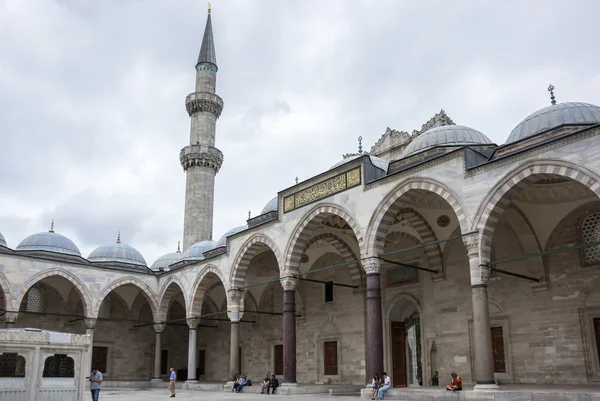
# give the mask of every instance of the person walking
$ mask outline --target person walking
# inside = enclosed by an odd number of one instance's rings
[[[170,376],[169,389],[171,393],[170,399],[171,398],[175,397],[175,385],[177,377],[175,370],[172,368],[170,368]]]
[[[101,389],[101,384],[103,380],[103,378],[102,373],[98,371],[98,369],[94,367],[91,373],[89,378],[90,384],[90,388],[92,397],[92,401],[98,401],[99,399],[99,393]]]

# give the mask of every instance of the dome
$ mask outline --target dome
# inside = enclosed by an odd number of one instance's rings
[[[388,162],[381,158],[372,155],[368,155],[372,164],[376,167],[386,172],[388,168]],[[359,154],[348,157],[338,162],[331,167],[330,170],[338,167],[353,160],[357,159],[368,154],[365,153],[363,154]]]
[[[443,146],[478,145],[483,144],[492,144],[492,141],[480,132],[468,127],[457,125],[445,125],[430,129],[415,138],[408,144],[403,153],[402,157],[406,157],[434,147]]]
[[[595,105],[584,103],[567,102],[565,103],[555,104],[537,111],[526,118],[517,125],[511,132],[505,144],[512,143],[541,133],[565,124],[579,125],[596,124],[600,123],[600,107]]]
[[[222,247],[226,246],[226,238],[230,236],[245,230],[249,227],[246,225],[242,225],[244,226],[239,226],[232,229],[226,232],[219,240],[216,244],[216,247]],[[271,210],[265,211],[271,202],[269,202],[265,208],[262,213],[266,213]]]
[[[269,201],[262,210],[261,215],[264,214],[278,210],[278,196],[276,196]]]
[[[76,245],[71,240],[64,236],[54,232],[53,223],[49,232],[37,233],[26,238],[17,246],[16,250],[27,251],[45,251],[70,255],[81,256],[80,252]]]
[[[89,255],[88,260],[92,262],[117,262],[142,266],[146,267],[147,265],[145,260],[141,254],[134,248],[128,245],[121,243],[119,234],[116,244],[98,247]]]
[[[179,249],[175,252],[168,253],[160,257],[151,265],[150,269],[154,271],[161,271],[159,270],[167,271],[169,270],[169,266],[180,261],[182,259],[183,255]]]
[[[205,241],[201,241],[193,245],[186,250],[183,255],[183,259],[189,259],[200,260],[204,259],[203,253],[216,248],[217,243],[211,240],[207,240]]]
[[[7,246],[7,244],[5,239],[2,234],[1,232],[0,234],[0,246],[8,247]]]

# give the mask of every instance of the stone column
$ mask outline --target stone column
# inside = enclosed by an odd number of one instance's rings
[[[196,377],[196,373],[197,363],[196,359],[197,349],[197,327],[199,323],[200,319],[194,318],[188,318],[187,321],[189,328],[188,356],[188,375],[187,382],[197,382]]]
[[[381,303],[380,272],[380,263],[378,259],[372,258],[364,261],[363,264],[366,274],[366,292],[367,314],[367,380],[373,377],[374,373],[381,375],[384,370],[383,361],[383,325]]]
[[[240,322],[243,311],[243,306],[242,304],[244,293],[243,291],[236,289],[232,289],[227,292],[228,316],[231,322],[230,341],[230,352],[229,375],[229,379],[232,386],[234,381],[237,379],[237,375],[240,374],[239,369],[240,356],[239,349],[239,334]]]
[[[298,280],[292,277],[285,277],[280,280],[284,290],[283,297],[283,353],[284,375],[283,385],[293,386],[297,385],[296,376],[296,330],[295,289]]]
[[[487,283],[489,275],[489,269],[480,263],[480,239],[478,234],[475,234],[463,237],[463,241],[467,250],[469,262],[472,294],[473,313],[473,324],[475,356],[474,361],[475,365],[476,383],[475,389],[491,389],[498,388],[494,379],[494,364],[488,302],[487,289]]]
[[[167,325],[164,324],[153,324],[156,333],[155,338],[155,349],[154,368],[153,377],[152,381],[162,381],[160,367],[161,369],[161,350],[162,352],[161,341],[162,333]]]
[[[93,354],[94,332],[95,326],[97,322],[97,318],[85,318],[84,322],[86,329],[86,334],[90,336],[90,344],[88,349],[88,353],[86,367],[86,376],[89,376],[93,367],[92,364]]]

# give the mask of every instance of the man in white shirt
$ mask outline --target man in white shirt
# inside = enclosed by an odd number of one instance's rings
[[[377,399],[382,400],[384,395],[383,394],[383,393],[388,391],[391,385],[391,380],[389,376],[388,376],[386,372],[383,372],[382,376],[383,380],[383,386],[379,388],[378,392],[377,393]]]

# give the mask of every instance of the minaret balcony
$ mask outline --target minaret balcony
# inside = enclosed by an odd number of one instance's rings
[[[180,152],[180,161],[184,171],[191,167],[198,166],[209,167],[215,170],[215,174],[219,171],[223,161],[223,154],[218,148],[206,145],[197,144],[193,145],[189,145],[183,148]]]
[[[189,116],[199,112],[209,112],[213,114],[218,118],[221,114],[224,104],[222,99],[217,95],[213,93],[201,92],[190,93],[186,98],[186,108]]]

